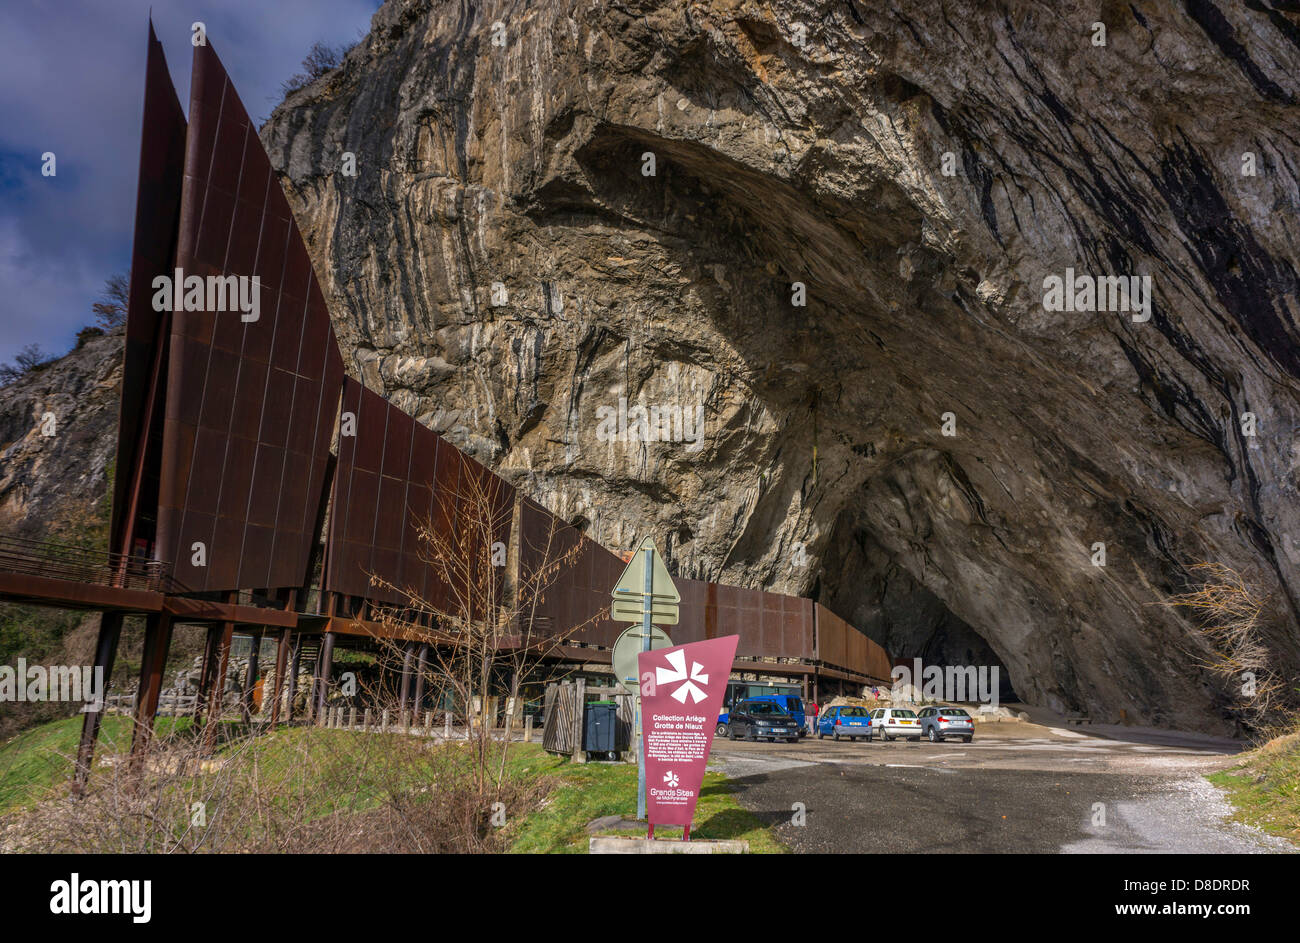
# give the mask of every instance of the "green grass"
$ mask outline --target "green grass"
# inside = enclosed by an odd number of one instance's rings
[[[636,807],[636,766],[619,764],[574,764],[565,759],[544,753],[538,745],[522,745],[516,755],[515,764],[527,766],[531,775],[553,776],[558,782],[539,811],[533,813],[520,825],[510,848],[513,853],[586,853],[588,845],[587,823],[607,815],[635,816]],[[765,826],[754,814],[742,808],[736,798],[737,788],[720,773],[709,771],[705,776],[691,834],[693,839],[747,839],[752,853],[781,853],[786,851],[770,827]],[[656,830],[656,838],[681,838],[681,828],[663,828]],[[610,830],[596,834],[643,835],[643,832]]]
[[[59,782],[71,775],[71,767],[65,758],[76,751],[81,729],[81,717],[70,717],[28,729],[0,747],[0,813],[27,804],[40,798]],[[117,721],[125,718],[109,717],[108,721]]]
[[[83,716],[79,714],[28,729],[0,746],[0,814],[31,804],[66,786],[72,775],[72,760],[79,745]],[[108,714],[102,720],[97,757],[129,749],[132,725],[130,716]],[[159,736],[168,736],[188,729],[191,719],[163,717],[157,720],[155,728]]]
[[[233,746],[226,742],[213,757],[218,763],[236,749],[250,751],[241,759],[272,787],[287,791],[301,778],[301,765],[309,756],[313,775],[322,783],[347,784],[336,790],[320,790],[312,794],[313,803],[303,810],[308,819],[345,811],[357,811],[376,807],[385,788],[417,788],[448,762],[465,762],[457,750],[429,751],[404,764],[398,771],[377,765],[370,750],[371,734],[297,727],[281,728]],[[78,747],[83,718],[79,715],[32,727],[0,746],[0,814],[31,804],[65,788],[72,777],[73,757]],[[96,754],[97,767],[92,776],[99,775],[99,761],[111,754],[125,754],[131,745],[132,718],[111,713],[103,718]],[[184,735],[191,731],[191,718],[158,717],[155,728],[158,738]],[[233,741],[243,733],[243,724],[227,720],[221,741]],[[188,776],[173,784],[182,788],[194,785]]]
[[[439,775],[469,763],[469,750],[457,745],[409,754],[399,763],[388,763],[375,754],[373,734],[299,727],[281,728],[252,739],[238,739],[217,752],[216,763],[236,750],[246,751],[239,759],[240,775],[255,775],[272,795],[299,796],[308,801],[295,809],[305,822],[331,815],[357,815],[378,807],[393,788],[418,790],[423,784],[447,780]],[[506,777],[546,793],[539,809],[507,824],[509,851],[516,853],[585,853],[588,846],[587,823],[602,816],[635,814],[636,770],[632,765],[579,764],[545,753],[538,744],[516,744],[511,750]],[[0,814],[17,810],[67,789],[81,729],[80,715],[34,727],[0,747]],[[707,772],[696,812],[692,838],[745,839],[756,854],[785,852],[772,829],[737,803],[736,788],[721,773]],[[129,749],[132,719],[121,715],[105,716],[97,758]],[[158,737],[190,735],[189,718],[158,718]],[[204,773],[173,780],[168,789],[179,794],[201,793]],[[302,794],[303,762],[310,762],[310,778],[321,787]],[[657,838],[680,838],[681,829],[660,829]],[[239,734],[238,724],[226,724],[229,734]],[[641,834],[614,830],[601,834]]]
[[[1235,809],[1234,820],[1257,827],[1266,832],[1300,844],[1300,732],[1277,738],[1257,749],[1242,755],[1242,762],[1232,768],[1208,776],[1209,781],[1224,790]]]
[[[257,774],[273,795],[298,795],[307,801],[298,812],[308,821],[336,814],[352,814],[378,808],[387,796],[409,790],[414,791],[439,778],[439,774],[467,768],[467,751],[458,746],[406,752],[394,761],[383,750],[375,750],[375,734],[297,726],[270,731],[246,743],[256,764]],[[323,788],[303,790],[303,763],[310,763],[310,777]],[[217,753],[218,760],[230,751],[229,747]]]

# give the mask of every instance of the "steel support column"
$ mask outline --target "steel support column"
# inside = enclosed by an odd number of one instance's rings
[[[206,629],[205,642],[198,689],[195,706],[195,716],[201,719],[205,714],[211,688],[212,679],[215,674],[219,646],[221,635],[221,625],[217,623],[210,623]]]
[[[292,722],[297,689],[297,683],[300,667],[303,638],[302,633],[298,633],[293,637],[292,651],[287,682],[287,691],[285,711],[285,723]],[[307,711],[310,713],[310,706]]]
[[[250,652],[244,682],[242,695],[240,700],[242,717],[245,723],[250,723],[254,712],[254,687],[258,679],[261,641],[262,637],[261,631],[252,631],[250,635]]]
[[[270,721],[273,728],[278,722],[281,710],[281,701],[286,685],[286,673],[289,655],[291,631],[288,627],[281,630],[277,648],[274,688]]]
[[[418,713],[423,710],[429,649],[429,644],[421,643],[418,648],[415,683],[412,710]]]
[[[233,622],[220,623],[214,671],[210,681],[210,692],[207,704],[202,737],[202,748],[205,753],[210,753],[215,749],[217,733],[220,725],[223,711],[223,699],[234,626]]]
[[[101,614],[101,619],[93,667],[101,674],[99,697],[99,703],[91,705],[96,709],[85,712],[74,775],[73,792],[79,796],[83,791],[89,775],[100,725],[105,707],[103,702],[106,697],[121,631],[124,615],[119,612],[106,612]]]
[[[317,723],[322,716],[327,701],[329,681],[332,664],[332,655],[335,639],[335,632],[324,632],[316,666],[316,676],[314,685],[315,699],[312,721]]]
[[[412,681],[411,670],[413,658],[413,644],[406,641],[403,645],[403,660],[399,691],[399,714],[408,710]]]
[[[139,684],[137,689],[130,763],[132,769],[138,769],[151,739],[162,686],[168,648],[172,631],[172,617],[168,612],[149,614],[146,620],[146,629]]]

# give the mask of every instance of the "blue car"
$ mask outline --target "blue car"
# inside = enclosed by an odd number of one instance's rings
[[[799,727],[801,737],[806,734],[806,716],[802,700],[798,695],[781,694],[777,695],[761,695],[746,699],[747,701],[776,703],[795,719]],[[727,737],[729,732],[730,718],[729,711],[724,711],[718,716],[716,735],[720,737]]]
[[[856,706],[835,706],[827,709],[818,719],[816,727],[818,740],[830,735],[836,742],[844,737],[852,739],[860,737],[869,738],[871,729],[871,716],[867,708]]]

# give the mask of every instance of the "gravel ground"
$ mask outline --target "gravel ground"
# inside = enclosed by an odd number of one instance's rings
[[[1231,763],[1231,753],[1221,745],[1163,746],[1090,737],[1031,725],[1009,725],[1005,731],[987,730],[972,744],[802,742],[791,745],[714,741],[714,762],[740,786],[739,802],[775,826],[779,835],[794,851],[816,853],[982,852],[1069,853],[1184,853],[1217,854],[1295,852],[1293,844],[1227,820],[1231,806],[1203,774]]]

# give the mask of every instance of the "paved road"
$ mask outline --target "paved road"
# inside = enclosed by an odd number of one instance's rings
[[[862,853],[921,852],[1164,852],[1243,853],[1295,850],[1289,843],[1226,821],[1230,808],[1203,774],[1230,764],[1233,748],[1220,741],[1188,739],[1175,745],[1118,741],[1028,724],[1004,724],[982,728],[974,743],[804,741],[787,745],[716,740],[712,751],[721,768],[741,786],[740,803],[776,826],[781,837],[796,851]],[[806,810],[805,825],[795,824],[797,802]]]

